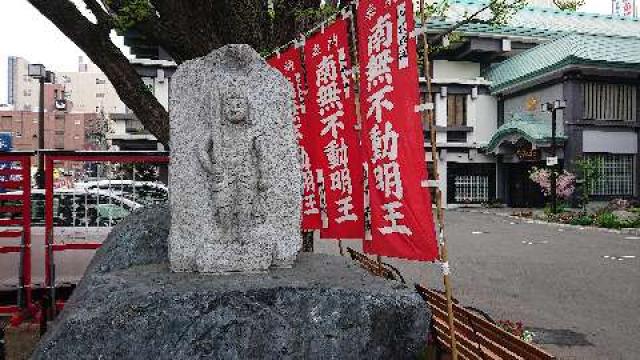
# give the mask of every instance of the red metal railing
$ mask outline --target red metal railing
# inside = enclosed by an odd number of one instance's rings
[[[120,164],[129,163],[140,163],[161,165],[169,162],[168,152],[155,152],[133,151],[120,152],[88,151],[81,152],[71,151],[43,151],[44,155],[45,169],[45,252],[44,257],[45,285],[49,293],[51,304],[56,304],[56,267],[54,259],[55,254],[63,251],[86,250],[93,250],[100,247],[101,242],[90,241],[88,242],[56,243],[54,229],[54,162],[69,162],[116,163]],[[53,313],[50,315],[55,316],[55,309],[59,306],[52,306]]]
[[[19,255],[17,300],[15,305],[0,305],[0,314],[18,314],[26,310],[32,309],[32,283],[31,274],[32,268],[31,253],[31,158],[35,152],[8,152],[0,154],[0,161],[3,165],[0,171],[0,200],[1,204],[0,209],[0,227],[4,227],[0,232],[0,242],[14,242],[9,245],[0,245],[0,256]],[[16,245],[16,239],[20,239],[20,243]],[[12,202],[11,206],[5,203]]]

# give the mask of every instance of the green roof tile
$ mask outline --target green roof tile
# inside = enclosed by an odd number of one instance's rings
[[[490,141],[483,149],[488,152],[494,152],[503,140],[507,137],[515,134],[525,139],[534,145],[538,146],[543,145],[549,145],[551,141],[551,121],[538,118],[530,113],[515,113],[512,117],[495,132]],[[567,139],[561,126],[557,126],[557,138],[559,143]]]
[[[585,35],[574,34],[562,37],[531,49],[491,67],[482,75],[492,82],[491,88],[492,92],[499,92],[541,75],[561,68],[567,65],[578,64],[593,64],[611,67],[640,69],[640,38]]]
[[[491,26],[484,23],[471,23],[459,28],[460,32],[470,35],[474,34],[507,35],[538,38],[544,40],[552,39],[570,34],[582,34],[616,36],[640,37],[640,19],[625,17],[565,11],[547,8],[527,7],[513,16],[506,26]],[[465,15],[481,8],[488,1],[484,0],[451,0],[451,5],[446,17],[429,19],[429,32],[446,29]]]

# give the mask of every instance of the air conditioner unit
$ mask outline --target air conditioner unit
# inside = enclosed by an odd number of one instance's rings
[[[66,100],[62,99],[58,99],[56,100],[55,101],[55,108],[58,110],[66,110],[67,106],[67,104]]]

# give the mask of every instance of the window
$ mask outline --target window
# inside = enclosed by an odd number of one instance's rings
[[[591,195],[600,196],[632,196],[634,188],[634,156],[625,154],[596,154],[588,156],[598,161],[600,165],[600,173],[598,178],[593,187]]]
[[[464,176],[455,176],[455,203],[472,203],[485,202],[489,200],[489,176],[468,175]]]
[[[0,124],[1,130],[6,131],[11,131],[12,129],[12,116],[3,116],[2,115]]]
[[[105,94],[103,93],[96,93],[96,98],[104,98],[105,96]]]
[[[56,115],[55,120],[55,128],[56,132],[59,131],[63,131],[64,133],[65,125],[65,117]]]
[[[96,78],[96,84],[99,85],[106,84],[106,80],[98,78]]]
[[[590,120],[607,120],[630,121],[636,121],[637,97],[637,87],[633,85],[619,84],[611,84],[591,82],[585,82],[583,86],[584,110],[583,118]]]
[[[462,126],[466,126],[466,94],[449,94],[447,97],[447,126],[451,127]]]
[[[136,119],[126,119],[125,122],[125,132],[128,133],[144,133],[145,131],[143,124],[138,120]]]
[[[62,135],[56,133],[54,137],[54,148],[60,150],[64,149],[64,137],[63,133]]]
[[[457,143],[466,143],[467,141],[467,133],[464,131],[450,131],[448,132],[447,133],[447,140],[448,142]]]

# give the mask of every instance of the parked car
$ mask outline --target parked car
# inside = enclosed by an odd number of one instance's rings
[[[114,192],[100,189],[55,189],[54,194],[53,208],[54,220],[54,243],[102,243],[112,227],[134,210],[143,206]],[[45,222],[45,201],[44,190],[32,189],[31,213],[32,223],[31,229],[32,269],[32,283],[37,284],[44,284]],[[56,252],[54,256],[56,267],[56,283],[78,283],[96,250],[69,250],[61,252]],[[0,288],[15,287],[18,283],[19,256],[15,254],[0,254]],[[20,244],[20,238],[11,239],[3,237],[0,241],[1,245],[16,245]],[[8,218],[16,214],[0,213],[0,218]],[[6,201],[0,201],[0,206],[8,206],[13,205]],[[13,229],[17,227],[0,227],[0,231]]]
[[[122,180],[99,180],[77,183],[73,186],[78,189],[97,189],[115,192],[125,198],[146,206],[153,204],[164,203],[168,201],[168,190],[165,184],[160,182],[144,181]]]

